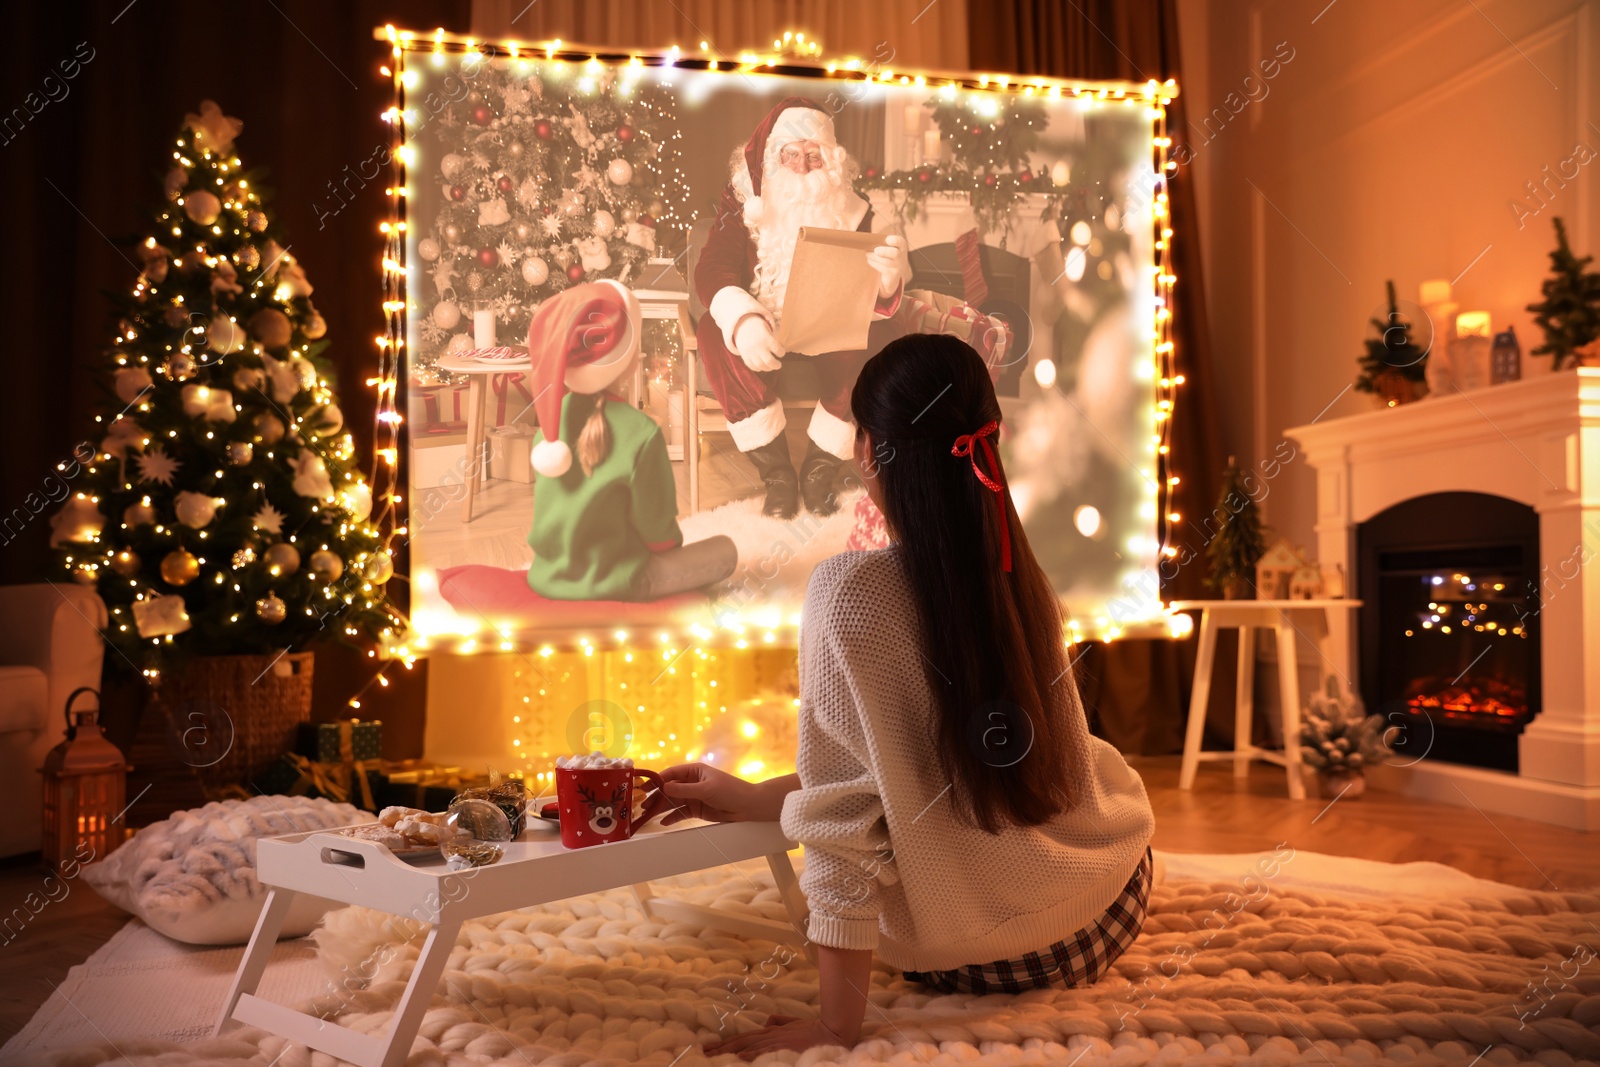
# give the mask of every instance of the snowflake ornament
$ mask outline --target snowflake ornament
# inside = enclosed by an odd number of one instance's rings
[[[175,475],[182,466],[182,462],[169,456],[159,444],[147,452],[135,458],[141,481],[171,486]]]
[[[513,266],[519,261],[521,252],[506,241],[502,241],[497,248],[497,253],[503,265]]]
[[[562,219],[559,215],[552,214],[542,218],[541,224],[547,236],[555,238],[560,236],[562,225]]]
[[[263,504],[251,519],[255,528],[281,536],[284,515],[270,504]]]

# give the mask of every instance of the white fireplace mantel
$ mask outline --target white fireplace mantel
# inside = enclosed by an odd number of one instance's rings
[[[1381,781],[1433,799],[1587,829],[1600,829],[1600,368],[1579,368],[1476,391],[1427,398],[1421,402],[1287,429],[1317,475],[1317,542],[1320,562],[1342,564],[1354,590],[1358,582],[1355,536],[1358,525],[1403,500],[1440,492],[1477,492],[1503,497],[1533,507],[1540,521],[1542,709],[1520,737],[1520,775],[1463,767],[1425,758],[1408,767],[1383,767]],[[1357,649],[1342,613],[1333,643],[1338,663],[1359,686]]]

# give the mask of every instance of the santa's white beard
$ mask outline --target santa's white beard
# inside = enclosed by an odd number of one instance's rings
[[[757,264],[752,292],[776,318],[780,318],[799,230],[807,226],[831,229],[852,229],[852,218],[861,207],[860,199],[842,178],[841,168],[817,169],[802,175],[787,168],[778,168],[764,177],[762,193],[764,215],[754,230],[757,252]]]

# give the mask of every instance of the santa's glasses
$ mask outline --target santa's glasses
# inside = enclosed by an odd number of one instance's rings
[[[804,159],[809,168],[819,168],[823,166],[824,160],[820,147],[804,147],[800,145],[789,145],[780,150],[778,157],[780,163],[787,166],[791,166]]]

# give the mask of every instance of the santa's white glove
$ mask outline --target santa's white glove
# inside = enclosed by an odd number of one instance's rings
[[[891,233],[884,238],[884,244],[877,247],[867,256],[867,263],[880,273],[880,296],[886,299],[893,296],[910,274],[905,238]]]
[[[781,359],[784,353],[777,341],[769,324],[760,315],[748,314],[734,327],[733,336],[736,353],[751,371],[762,372],[778,371],[782,367]]]

